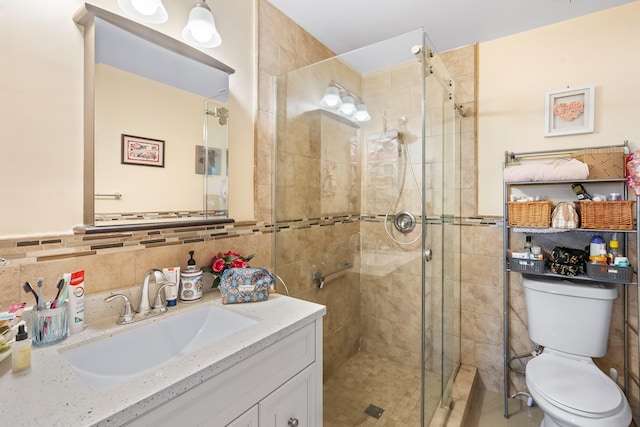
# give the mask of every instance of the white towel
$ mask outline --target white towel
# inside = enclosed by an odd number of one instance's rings
[[[589,171],[588,165],[576,159],[570,159],[557,159],[548,163],[531,163],[505,167],[504,172],[504,181],[507,182],[548,181],[577,180],[588,179]]]

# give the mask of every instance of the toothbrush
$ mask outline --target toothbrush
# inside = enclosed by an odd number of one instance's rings
[[[43,296],[43,285],[44,281],[43,277],[39,277],[37,281],[38,291],[38,310],[39,310],[46,307],[45,306],[42,296]]]
[[[58,299],[59,297],[65,282],[63,278],[60,278],[56,286],[57,288],[57,292],[55,297],[51,304],[51,308],[56,308],[58,303]]]
[[[35,298],[36,302],[36,306],[38,306],[39,302],[38,296],[34,290],[32,286],[29,282],[25,282],[23,285],[23,290],[27,293],[32,293]]]
[[[63,286],[64,288],[62,292],[58,301],[59,302],[63,305],[65,305],[65,301],[67,297],[69,286],[69,285],[71,278],[71,274],[66,272],[63,276],[64,285]]]

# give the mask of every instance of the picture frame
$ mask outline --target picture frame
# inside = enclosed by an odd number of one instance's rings
[[[202,145],[196,145],[195,166],[195,173],[205,175],[221,175],[222,159],[222,150],[217,148],[201,146]]]
[[[165,141],[161,140],[124,134],[121,134],[121,164],[126,164],[157,167],[165,167]]]
[[[545,98],[545,122],[544,137],[589,133],[594,132],[594,99],[595,89],[593,85],[546,92]]]

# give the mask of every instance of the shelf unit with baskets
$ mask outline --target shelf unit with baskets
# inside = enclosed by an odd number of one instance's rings
[[[638,360],[629,356],[630,333],[638,337],[638,330],[633,325],[640,321],[630,322],[631,314],[640,320],[640,304],[636,304],[636,312],[632,314],[628,286],[634,286],[640,292],[640,283],[633,271],[640,263],[640,235],[635,219],[640,217],[640,197],[629,200],[627,181],[623,174],[618,173],[611,177],[577,180],[524,181],[504,182],[504,209],[503,242],[504,266],[503,270],[504,380],[504,417],[508,419],[508,400],[512,394],[511,385],[511,376],[516,370],[511,365],[514,360],[530,356],[512,355],[510,343],[510,273],[514,272],[555,277],[562,280],[568,277],[549,271],[544,261],[509,258],[511,242],[518,241],[517,234],[533,236],[537,245],[542,246],[544,252],[548,254],[555,245],[577,248],[585,248],[594,234],[618,240],[624,253],[629,253],[630,245],[635,239],[634,257],[629,259],[631,266],[627,267],[587,265],[587,271],[570,279],[588,282],[605,282],[622,284],[622,297],[624,301],[624,366],[623,391],[629,396],[631,381],[640,389],[639,366],[634,371],[629,368],[630,360]],[[551,229],[551,217],[555,202],[572,201],[581,221],[580,228],[564,229]],[[582,149],[550,150],[522,153],[506,152],[504,168],[523,159],[550,158],[572,156]],[[572,187],[576,182],[594,194],[614,192],[621,194],[621,200],[594,202],[577,202]],[[510,196],[515,193],[537,195],[541,194],[547,200],[510,202]],[[622,145],[589,148],[605,150],[623,148],[625,154],[629,152],[626,142]],[[637,338],[638,348],[634,350],[640,354],[640,338]]]

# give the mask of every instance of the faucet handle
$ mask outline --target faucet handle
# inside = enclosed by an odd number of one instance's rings
[[[164,288],[168,286],[176,286],[176,283],[172,282],[166,282],[159,288],[156,297],[154,304],[153,303],[152,309],[159,309],[162,311],[166,310],[165,302],[163,300],[162,296]],[[166,299],[166,294],[165,296],[165,301]]]
[[[114,294],[104,299],[105,303],[111,302],[117,298],[124,298],[124,305],[121,314],[120,314],[116,323],[119,324],[124,324],[133,322],[134,312],[133,308],[129,299],[126,295],[122,294]]]

